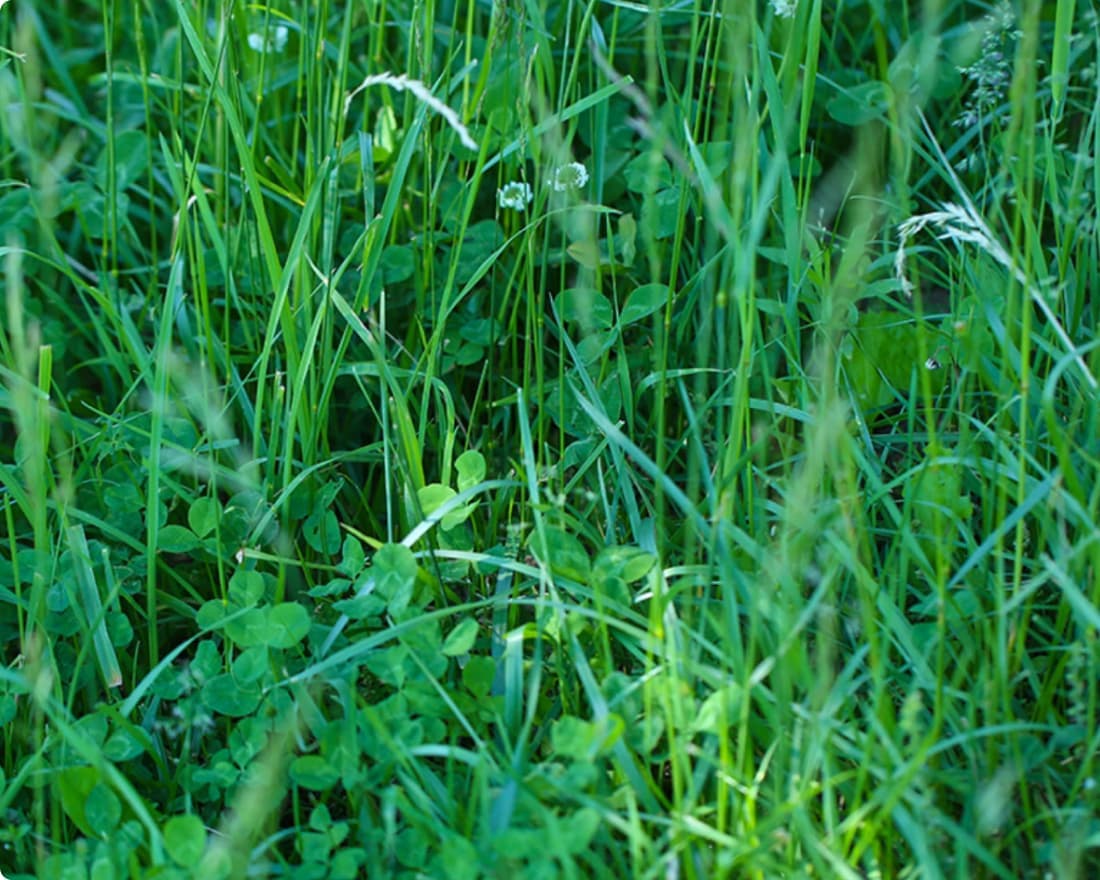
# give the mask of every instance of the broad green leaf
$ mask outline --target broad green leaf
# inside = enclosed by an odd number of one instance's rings
[[[589,557],[580,541],[572,534],[556,527],[546,527],[540,535],[539,531],[532,532],[529,541],[529,546],[536,557],[554,573],[581,583],[587,583],[591,572],[591,565]]]
[[[315,806],[310,815],[309,826],[313,831],[323,832],[328,830],[332,824],[332,818],[328,807],[322,803]]]
[[[570,434],[583,437],[591,433],[593,428],[590,418],[585,414],[576,398],[576,394],[573,386],[582,387],[580,379],[571,374],[567,378],[564,386],[554,383],[547,383],[549,390],[544,409],[557,424]],[[610,373],[598,387],[599,401],[609,421],[613,422],[617,420],[622,410],[622,386],[619,376],[615,373]]]
[[[333,610],[345,615],[351,620],[359,620],[369,617],[380,615],[386,608],[386,600],[372,592],[362,594],[349,599],[341,600],[333,603]]]
[[[250,685],[258,682],[268,670],[269,665],[267,648],[263,646],[255,646],[245,650],[235,658],[232,664],[232,674],[241,685]]]
[[[370,654],[365,659],[365,667],[382,682],[396,688],[400,688],[404,683],[406,676],[405,662],[409,653],[408,649],[403,645],[399,644]]]
[[[212,678],[203,685],[201,693],[203,701],[210,710],[218,714],[236,718],[244,717],[253,713],[259,705],[261,694],[258,688],[241,686],[231,673],[223,673]]]
[[[598,291],[587,288],[570,288],[560,292],[555,299],[555,304],[558,314],[562,321],[578,324],[585,332],[595,329],[604,330],[611,328],[614,323],[613,307],[608,298]]]
[[[158,551],[174,553],[189,553],[197,549],[201,545],[198,537],[189,528],[179,525],[170,524],[162,527],[159,531],[157,541]]]
[[[448,834],[443,843],[436,858],[437,869],[444,880],[465,880],[469,878],[481,876],[481,863],[477,849],[472,842],[457,834]]]
[[[143,130],[132,129],[114,135],[114,184],[116,192],[120,193],[136,181],[143,173],[147,165],[149,138]],[[96,182],[103,193],[108,191],[109,152],[104,146],[96,163]]]
[[[399,614],[407,607],[412,597],[418,569],[412,551],[402,544],[390,543],[380,548],[373,557],[372,566],[376,580],[375,592],[384,599],[391,614]]]
[[[831,117],[844,125],[855,127],[885,116],[889,98],[889,87],[881,81],[873,80],[846,89],[827,102],[826,109]]]
[[[671,167],[666,159],[658,153],[648,151],[639,155],[629,162],[624,169],[624,173],[628,188],[635,193],[646,194],[651,194],[663,188],[671,186],[673,182],[673,173]]]
[[[879,409],[908,394],[912,380],[917,379],[917,391],[921,388],[918,370],[929,371],[933,394],[942,389],[946,381],[946,365],[939,360],[949,357],[946,337],[929,324],[922,327],[902,314],[885,309],[874,309],[860,314],[856,327],[844,342],[842,354],[846,374],[861,408],[866,412]],[[922,348],[920,333],[924,333],[923,348],[925,359],[921,358]]]
[[[71,821],[88,837],[95,838],[97,834],[88,823],[85,812],[85,805],[91,792],[100,782],[100,772],[94,768],[86,766],[60,768],[54,775],[54,781],[60,794],[60,800],[62,808]]]
[[[461,620],[449,634],[443,644],[442,653],[448,656],[456,656],[467,653],[475,643],[478,631],[478,625],[476,619],[469,617]]]
[[[704,700],[691,724],[691,730],[721,735],[726,735],[731,725],[735,723],[742,704],[743,691],[740,685],[736,683],[729,684],[713,692]]]
[[[606,251],[599,243],[593,240],[587,239],[574,242],[566,247],[566,251],[569,256],[584,268],[594,271],[601,265],[607,265],[609,261]]]
[[[475,450],[466,450],[455,462],[455,467],[457,474],[457,484],[459,493],[471,488],[484,480],[487,472],[485,460],[481,453]]]
[[[105,757],[116,763],[131,760],[145,753],[146,749],[144,744],[127,730],[123,729],[116,729],[104,743],[103,752]]]
[[[425,516],[429,516],[458,494],[453,488],[438,483],[433,483],[419,489],[417,495],[422,510]],[[440,528],[444,531],[449,531],[466,520],[476,508],[476,502],[460,506],[445,513],[440,521]]]
[[[476,347],[483,348],[490,346],[494,340],[499,341],[502,337],[503,330],[498,322],[490,318],[468,319],[459,329],[459,336]]]
[[[196,865],[201,858],[205,849],[207,833],[202,821],[198,816],[187,814],[170,818],[164,825],[164,840],[166,850],[170,858],[180,866],[189,867]]]
[[[459,247],[455,280],[460,284],[465,284],[475,276],[485,263],[491,260],[494,253],[503,245],[504,233],[498,223],[491,218],[471,224],[467,229]]]
[[[199,609],[196,615],[196,623],[202,629],[210,629],[220,624],[229,612],[227,603],[216,599],[212,599],[205,602]]]
[[[229,584],[229,599],[240,607],[249,607],[255,605],[264,597],[264,580],[262,575],[256,571],[239,570],[232,575]]]
[[[105,838],[117,829],[122,817],[122,805],[120,799],[108,785],[101,782],[94,786],[89,793],[84,806],[85,816],[89,826],[95,833],[97,837]]]
[[[672,237],[683,222],[683,213],[684,209],[683,196],[684,184],[662,189],[652,194],[646,194],[643,199],[640,227],[643,238],[666,239]]]
[[[599,553],[594,564],[594,569],[599,577],[615,575],[627,583],[633,583],[644,578],[658,562],[655,556],[637,547],[627,546],[612,546],[603,548]]]
[[[340,778],[337,770],[322,757],[318,755],[307,755],[297,757],[291,764],[289,772],[291,780],[301,787],[316,791],[323,791],[332,787]]]
[[[217,499],[212,497],[202,497],[195,500],[191,505],[188,511],[188,523],[191,529],[198,538],[203,538],[215,531],[221,512],[221,508]]]
[[[203,680],[212,678],[222,670],[222,657],[213,639],[204,639],[198,646],[193,660],[191,664],[192,674]]]
[[[267,608],[263,606],[248,609],[241,615],[226,623],[224,631],[227,638],[240,647],[246,648],[269,643],[269,629]],[[231,604],[227,610],[231,612],[238,611],[237,607]]]
[[[477,698],[484,698],[489,695],[496,675],[496,662],[490,657],[476,656],[469,659],[462,671],[462,680],[465,687]]]
[[[203,855],[198,867],[194,869],[193,877],[205,880],[226,880],[234,874],[233,852],[231,848],[223,846],[212,846],[207,849]]]
[[[382,252],[379,264],[382,274],[382,278],[385,284],[393,284],[405,281],[412,277],[415,271],[416,261],[416,255],[414,249],[407,245],[388,245]]]
[[[333,556],[339,551],[341,544],[341,535],[337,518],[333,510],[321,509],[313,512],[306,520],[303,527],[303,533],[309,546],[318,552]]]
[[[592,840],[602,823],[601,815],[594,809],[590,807],[584,807],[564,817],[558,833],[554,838],[556,851],[578,854],[587,850]]]
[[[590,761],[609,750],[621,737],[625,728],[624,720],[612,713],[600,723],[590,722],[574,716],[566,716],[556,721],[551,729],[551,743],[554,751],[557,755],[581,761]]]
[[[431,668],[432,664],[442,659],[442,665],[437,667],[435,672],[442,673],[442,669],[446,668],[446,660],[442,656],[443,639],[441,626],[438,619],[422,617],[413,625],[403,631],[399,637],[402,644]]]
[[[106,616],[106,626],[111,643],[116,647],[120,648],[127,647],[133,639],[134,635],[133,626],[124,612],[109,611]]]
[[[327,880],[357,880],[365,874],[362,868],[367,858],[365,849],[358,847],[345,847],[334,854],[328,866]]]
[[[697,148],[711,176],[716,179],[732,168],[734,164],[733,153],[733,141],[724,140],[700,143]]]
[[[300,603],[284,602],[271,607],[267,614],[267,643],[270,647],[285,649],[295,646],[308,634],[311,624],[309,613]]]
[[[628,297],[621,311],[620,322],[622,326],[637,322],[665,307],[668,301],[669,289],[667,285],[656,283],[642,285],[635,289]]]

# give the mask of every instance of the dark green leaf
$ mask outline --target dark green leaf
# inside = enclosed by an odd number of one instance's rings
[[[372,566],[376,579],[376,591],[386,602],[391,614],[398,614],[407,607],[412,598],[417,572],[416,561],[410,549],[400,544],[392,543],[385,545],[378,550],[372,560]]]
[[[889,89],[887,85],[881,81],[873,80],[849,88],[832,98],[827,105],[827,112],[837,121],[845,125],[855,127],[877,119],[883,118],[887,110]]]
[[[297,758],[292,762],[289,773],[291,780],[301,787],[316,791],[324,791],[335,785],[339,778],[339,772],[322,757],[317,755],[305,755]]]
[[[669,289],[667,285],[655,283],[651,283],[636,288],[628,297],[622,309],[620,320],[621,325],[625,326],[638,321],[665,307],[668,301]]]
[[[415,271],[416,254],[412,247],[405,245],[390,245],[383,249],[379,263],[384,284],[393,284],[405,281],[412,277]]]
[[[267,645],[276,648],[290,648],[297,644],[308,634],[311,623],[309,614],[303,606],[297,603],[285,602],[270,608],[267,615]]]
[[[360,572],[365,563],[365,556],[361,542],[351,534],[345,536],[342,548],[341,561],[339,567],[341,572],[349,577],[354,577]]]
[[[218,714],[236,718],[244,717],[254,712],[259,704],[261,695],[259,688],[241,686],[231,674],[223,673],[212,678],[204,684],[201,692],[203,701],[210,710]]]
[[[264,580],[262,575],[256,571],[237,570],[231,578],[229,584],[229,597],[238,607],[249,607],[255,605],[264,597]]]
[[[490,657],[470,657],[462,672],[462,680],[464,685],[475,697],[483,698],[489,695],[496,673],[496,662]]]
[[[232,665],[232,674],[240,684],[247,686],[257,683],[268,670],[268,649],[263,646],[256,646],[247,649],[235,658]]]
[[[352,620],[360,620],[365,618],[379,615],[385,610],[386,602],[383,598],[373,592],[362,594],[358,596],[333,603],[333,610],[345,615]]]
[[[658,153],[648,151],[639,155],[629,162],[624,169],[624,173],[628,188],[635,193],[650,194],[671,185],[673,181],[673,176],[671,167],[666,159]]]
[[[109,835],[117,828],[122,816],[122,804],[115,792],[107,784],[99,783],[93,787],[89,793],[85,803],[85,817],[89,826],[98,836],[105,837]]]
[[[269,628],[266,607],[254,607],[247,610],[241,615],[229,621],[225,626],[225,635],[238,646],[246,648],[258,645],[267,644],[269,637]],[[239,610],[234,606],[230,606],[230,610],[234,611]]]
[[[337,518],[332,510],[322,509],[314,512],[307,518],[303,528],[303,533],[309,546],[318,552],[330,555],[334,555],[340,548],[341,542],[341,535]]]
[[[580,583],[587,583],[591,570],[591,565],[588,555],[580,541],[572,534],[556,527],[547,527],[542,532],[536,531],[531,533],[529,545],[536,558],[548,566],[553,573],[569,578]]]
[[[200,547],[200,542],[197,536],[189,529],[183,526],[170,524],[162,527],[159,531],[157,541],[158,551],[174,553],[189,553]]]
[[[206,844],[206,830],[200,818],[191,814],[171,817],[165,824],[163,833],[166,850],[170,858],[179,865],[185,867],[195,866],[201,858]]]
[[[220,505],[215,497],[202,497],[195,500],[191,505],[188,511],[188,524],[198,538],[203,538],[214,531],[221,513]]]
[[[614,316],[611,302],[600,292],[587,288],[570,288],[560,292],[555,300],[556,309],[562,321],[578,324],[584,330],[606,330],[614,325]]]

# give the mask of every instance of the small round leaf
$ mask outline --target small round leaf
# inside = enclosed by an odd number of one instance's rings
[[[185,867],[195,865],[202,856],[206,842],[206,830],[201,820],[197,816],[189,814],[175,817],[168,820],[164,828],[164,836],[165,846],[169,856],[179,865]]]

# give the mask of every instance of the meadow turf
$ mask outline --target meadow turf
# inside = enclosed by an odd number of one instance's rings
[[[1100,876],[1100,343],[1098,14],[1087,1],[852,0],[295,2],[12,0],[0,12],[0,870],[16,878],[654,878],[1088,878]]]

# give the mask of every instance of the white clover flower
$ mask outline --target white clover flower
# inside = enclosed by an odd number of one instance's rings
[[[511,182],[497,190],[497,200],[500,208],[510,208],[517,211],[524,211],[529,203],[533,200],[533,193],[529,184],[525,182]]]
[[[273,28],[268,28],[266,33],[256,32],[250,33],[247,39],[249,47],[255,51],[262,53],[271,52],[280,53],[285,49],[289,35],[289,29],[284,25],[278,25]]]
[[[580,190],[587,184],[589,177],[586,167],[581,162],[572,162],[558,167],[553,173],[550,185],[557,192],[563,192],[569,190]]]
[[[771,0],[771,6],[775,17],[788,19],[794,17],[797,11],[798,0]]]

